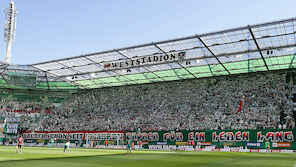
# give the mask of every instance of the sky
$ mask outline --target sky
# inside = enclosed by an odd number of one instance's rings
[[[86,54],[113,49],[183,37],[192,35],[255,24],[296,17],[295,7],[296,5],[296,0],[14,0],[18,10],[16,32],[16,38],[12,45],[12,54],[11,63],[16,64],[30,64]],[[5,52],[6,45],[3,34],[4,10],[9,4],[11,0],[0,0],[0,43],[0,60],[3,61]]]

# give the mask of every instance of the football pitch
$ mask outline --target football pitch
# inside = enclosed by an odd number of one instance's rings
[[[53,148],[49,151],[47,148],[33,147],[23,147],[23,154],[16,154],[15,147],[0,146],[0,167],[159,167],[227,167],[250,167],[254,166],[259,167],[294,167],[295,163],[295,154],[275,153],[268,154],[264,153],[241,153],[229,152],[225,153],[217,152],[195,152],[173,151],[150,151],[146,150],[140,151],[133,151],[131,156],[127,156],[124,150],[91,149],[76,149],[72,148],[70,154],[63,154],[63,148]]]

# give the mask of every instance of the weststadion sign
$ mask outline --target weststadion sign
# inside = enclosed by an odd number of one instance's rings
[[[115,69],[126,68],[130,68],[145,65],[150,64],[154,64],[162,62],[171,62],[179,60],[183,60],[185,58],[186,52],[177,52],[175,53],[167,54],[163,54],[151,56],[147,56],[131,59],[129,59],[121,61],[106,63],[104,65],[104,69]]]

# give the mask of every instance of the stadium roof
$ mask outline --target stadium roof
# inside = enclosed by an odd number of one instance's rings
[[[253,72],[295,68],[296,64],[295,58],[296,48],[296,18],[289,19],[242,27],[197,35],[182,38],[150,43],[141,45],[111,50],[95,53],[73,57],[38,63],[29,65],[33,68],[64,81],[81,88],[96,88],[145,83],[207,77],[225,75]],[[109,68],[111,63],[122,62],[122,63],[135,61],[144,57],[159,56],[168,56],[174,54],[180,54],[181,52],[186,54],[183,58],[164,61],[140,63],[132,66],[128,65],[120,67]]]
[[[21,65],[9,64],[2,62],[0,62],[0,88],[3,89],[25,89],[54,90],[62,90],[77,89],[77,86],[73,85],[74,84],[69,83],[61,78],[59,78],[50,74],[48,74],[42,71],[32,67],[29,65]]]

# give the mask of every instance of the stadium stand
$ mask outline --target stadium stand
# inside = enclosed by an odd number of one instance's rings
[[[17,120],[18,126],[19,132],[21,132],[33,127],[39,126],[40,121],[43,117],[42,118],[42,113],[47,114],[49,114],[53,107],[54,106],[50,103],[43,104],[42,100],[43,96],[18,95],[14,95],[13,97],[6,96],[2,96],[1,101],[0,110],[2,111],[0,114],[0,123],[5,123],[8,119],[12,119]]]
[[[143,130],[190,130],[213,129],[245,129],[268,128],[289,128],[294,127],[292,94],[291,91],[295,88],[293,83],[287,83],[286,78],[286,73],[278,72],[270,73],[255,73],[248,75],[239,75],[210,78],[159,83],[110,88],[94,90],[84,93],[76,95],[65,101],[61,107],[54,110],[43,123],[42,126],[31,130],[46,131],[56,131],[95,130],[134,130],[139,128]]]

